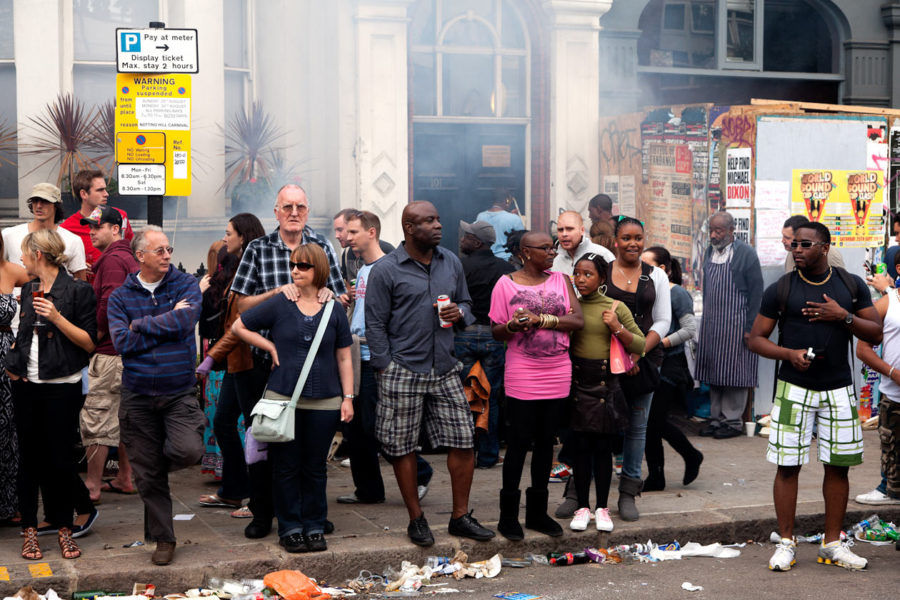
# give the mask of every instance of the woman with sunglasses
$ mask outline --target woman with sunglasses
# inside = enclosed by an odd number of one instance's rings
[[[640,517],[635,500],[642,490],[641,470],[645,445],[647,426],[653,394],[659,381],[659,369],[664,358],[660,342],[669,330],[671,319],[670,290],[667,276],[662,270],[641,261],[644,248],[644,224],[633,217],[619,216],[615,228],[616,259],[608,266],[606,295],[622,302],[631,312],[646,341],[643,355],[631,354],[635,366],[619,379],[629,407],[629,422],[624,439],[622,472],[619,482],[618,511],[624,521],[635,521]]]
[[[569,333],[583,326],[582,312],[569,279],[562,273],[550,271],[556,252],[549,234],[534,231],[523,234],[520,245],[523,268],[500,278],[493,289],[489,314],[494,339],[507,342],[505,370],[505,388],[507,399],[507,448],[503,468],[498,529],[508,540],[521,540],[525,536],[518,520],[520,497],[519,486],[528,449],[533,447],[531,465],[531,487],[526,490],[526,527],[551,536],[562,536],[562,527],[547,514],[548,488],[547,474],[551,468],[560,401],[568,397],[571,385],[571,362],[569,356]]]
[[[648,476],[644,482],[642,492],[665,490],[663,438],[667,441],[685,461],[683,485],[688,485],[697,477],[704,455],[692,445],[685,435],[668,417],[671,408],[684,406],[686,394],[694,385],[685,354],[685,343],[693,339],[697,330],[693,309],[693,298],[682,286],[682,275],[680,263],[663,246],[652,246],[641,255],[644,262],[661,269],[668,275],[670,283],[672,323],[661,343],[664,349],[664,357],[660,372],[660,382],[654,394],[650,410],[645,451],[648,468]]]
[[[339,421],[348,422],[353,418],[353,374],[350,348],[352,340],[348,321],[344,310],[334,309],[331,314],[297,405],[294,441],[268,444],[268,455],[272,471],[274,505],[280,543],[288,552],[319,552],[327,549],[324,533],[327,513],[326,484],[326,457]],[[272,399],[290,400],[323,315],[324,308],[317,298],[318,291],[326,285],[329,273],[329,262],[321,247],[312,243],[299,245],[290,255],[291,275],[299,297],[294,302],[281,293],[242,313],[231,328],[240,339],[269,353],[274,366],[264,397]],[[271,341],[257,332],[262,328],[270,331]]]

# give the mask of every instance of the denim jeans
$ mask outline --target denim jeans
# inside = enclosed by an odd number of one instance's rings
[[[268,454],[272,470],[274,510],[278,521],[278,535],[282,538],[294,533],[310,534],[323,533],[327,512],[326,483],[327,479],[326,462],[329,449],[340,419],[340,410],[319,410],[297,409],[295,417],[295,439],[290,442],[268,443]]]
[[[475,447],[476,453],[476,467],[490,467],[497,463],[499,456],[498,424],[499,420],[499,400],[502,396],[503,379],[505,360],[504,343],[493,339],[489,326],[476,325],[455,335],[455,355],[463,364],[461,375],[464,381],[475,362],[480,360],[490,386],[488,429],[487,434],[477,433]]]
[[[646,394],[627,399],[630,410],[628,427],[625,434],[622,471],[624,475],[636,479],[641,479],[641,471],[646,439],[648,419],[653,396],[653,391]]]
[[[246,386],[239,386],[238,379],[241,373],[225,373],[217,404],[213,425],[214,431],[222,457],[222,481],[217,493],[222,499],[239,500],[250,496],[251,486],[241,440],[236,426],[242,411],[239,396]]]

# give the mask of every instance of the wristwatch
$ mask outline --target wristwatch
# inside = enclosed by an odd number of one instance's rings
[[[853,315],[852,313],[848,311],[846,316],[845,316],[843,320],[846,326],[852,326],[853,320]]]
[[[343,397],[345,399],[351,399],[351,400],[355,399],[355,395],[353,394],[344,394]]]

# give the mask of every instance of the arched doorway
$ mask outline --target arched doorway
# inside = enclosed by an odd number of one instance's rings
[[[532,165],[531,144],[532,134],[532,40],[522,14],[510,0],[420,0],[411,11],[412,20],[409,31],[410,111],[412,122],[412,198],[434,202],[445,228],[443,245],[455,252],[458,248],[458,221],[473,221],[477,214],[489,207],[496,189],[507,189],[516,199],[523,215],[531,213]]]

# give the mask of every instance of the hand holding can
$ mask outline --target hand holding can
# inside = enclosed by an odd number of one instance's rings
[[[441,328],[447,328],[452,327],[453,323],[449,321],[447,321],[440,317],[440,314],[443,308],[444,308],[451,304],[450,299],[448,295],[438,295],[436,303]]]

